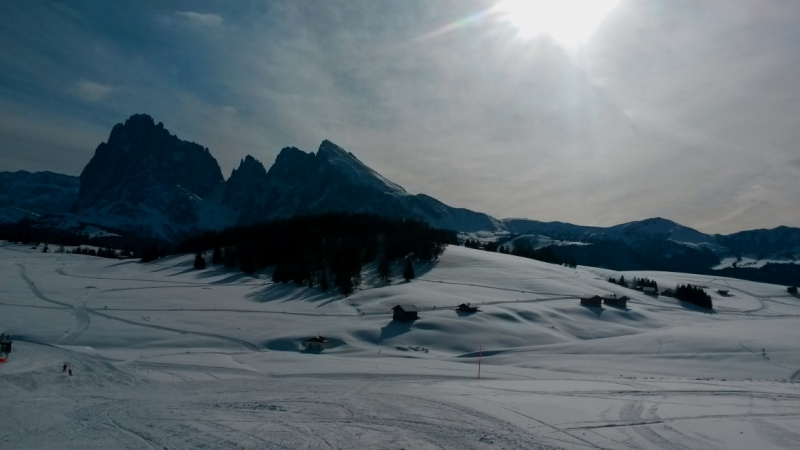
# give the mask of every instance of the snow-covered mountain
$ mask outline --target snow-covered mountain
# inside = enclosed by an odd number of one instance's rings
[[[594,241],[611,240],[624,242],[633,245],[664,241],[670,241],[691,246],[706,247],[720,251],[724,251],[714,236],[705,234],[693,229],[663,218],[651,218],[645,220],[626,223],[610,227],[597,227],[576,225],[560,222],[542,222],[524,219],[507,219],[502,221],[506,229],[516,234],[533,234],[544,235],[555,239],[572,240],[587,240]]]
[[[240,223],[247,223],[289,217],[300,214],[315,214],[337,211],[376,214],[391,217],[408,217],[425,221],[433,227],[469,231],[501,228],[500,223],[488,215],[446,205],[433,198],[423,194],[411,195],[400,186],[385,178],[364,164],[353,155],[330,141],[324,140],[315,155],[292,147],[282,149],[272,167],[267,172],[260,163],[251,157],[245,158],[227,181],[223,204],[231,208],[241,211]]]
[[[0,222],[49,215],[39,220],[42,227],[65,229],[81,234],[87,225],[174,242],[197,232],[306,214],[333,212],[365,213],[422,220],[436,228],[451,229],[484,241],[498,239],[511,245],[515,234],[537,247],[549,242],[580,263],[618,269],[705,270],[715,268],[760,267],[769,262],[800,262],[800,229],[784,227],[741,232],[726,236],[706,234],[663,218],[654,218],[607,227],[583,226],[560,222],[543,222],[526,219],[496,219],[486,214],[449,206],[425,194],[412,194],[364,164],[356,156],[325,139],[315,153],[289,147],[282,149],[268,170],[259,160],[247,155],[226,182],[215,159],[204,146],[178,139],[148,115],[138,114],[113,128],[107,142],[101,144],[79,178],[45,172],[32,174],[26,172],[0,173]],[[570,245],[579,241],[585,245]]]
[[[227,227],[235,223],[237,216],[235,212],[220,205],[225,184],[219,165],[207,148],[180,139],[165,129],[162,123],[156,124],[150,116],[138,114],[113,128],[107,142],[101,143],[80,176],[80,193],[71,211],[79,221],[135,232],[140,235],[168,240],[174,240],[193,232]]]
[[[25,217],[35,219],[43,215],[68,211],[78,198],[80,181],[77,177],[49,172],[36,172],[18,171],[16,172],[0,172],[0,222],[15,222]]]

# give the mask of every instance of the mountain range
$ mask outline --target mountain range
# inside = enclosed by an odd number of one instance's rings
[[[558,250],[584,264],[620,269],[650,268],[667,270],[750,267],[757,268],[776,263],[800,262],[800,229],[787,227],[739,232],[729,235],[709,235],[659,217],[610,227],[596,227],[521,219],[497,219],[483,213],[452,207],[424,194],[414,195],[374,171],[349,152],[325,139],[314,154],[292,147],[282,149],[269,169],[251,155],[244,158],[226,181],[210,149],[178,138],[146,114],[136,114],[112,129],[107,141],[100,144],[79,178],[50,172],[0,172],[0,222],[15,222],[23,218],[34,221],[35,225],[85,232],[86,227],[173,242],[204,231],[295,216],[338,211],[417,219],[439,228],[455,230],[469,236],[480,234],[491,240],[531,239],[557,243]]]

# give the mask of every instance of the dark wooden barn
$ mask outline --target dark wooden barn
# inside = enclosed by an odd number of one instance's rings
[[[584,306],[601,307],[602,305],[602,300],[603,300],[600,296],[594,295],[596,296],[588,297],[582,297],[580,300],[580,304]]]
[[[404,322],[414,321],[418,319],[418,309],[413,305],[397,305],[392,308],[393,312],[393,320]]]
[[[629,298],[625,296],[619,297],[615,294],[611,294],[603,297],[604,304],[621,308],[627,308],[627,302]]]
[[[463,312],[466,313],[474,313],[479,311],[478,307],[474,307],[467,303],[462,303],[457,307],[457,311]]]
[[[10,335],[4,334],[0,334],[0,352],[5,352],[7,353],[11,351],[11,347],[12,343]]]
[[[317,351],[321,351],[327,348],[329,341],[328,339],[321,336],[316,336],[309,338],[302,341],[303,346],[306,350]]]

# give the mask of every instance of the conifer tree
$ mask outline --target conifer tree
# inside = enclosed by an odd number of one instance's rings
[[[327,270],[323,269],[321,272],[319,280],[319,284],[320,288],[323,292],[327,292],[329,289],[329,283],[327,274]]]
[[[411,279],[415,278],[414,268],[410,258],[406,258],[406,266],[403,273],[403,277],[406,281],[410,281]]]
[[[385,257],[381,257],[379,261],[377,269],[379,278],[385,282],[390,280],[391,274],[391,265],[389,260]]]
[[[198,270],[201,270],[206,268],[206,263],[204,258],[201,252],[197,252],[194,262],[194,268]]]
[[[215,247],[213,251],[212,258],[212,263],[215,264],[219,264],[223,263],[224,259],[220,247]]]

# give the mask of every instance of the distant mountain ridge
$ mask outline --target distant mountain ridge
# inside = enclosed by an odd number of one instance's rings
[[[585,264],[619,269],[704,270],[711,267],[726,268],[762,265],[766,262],[800,262],[800,228],[780,227],[773,230],[754,230],[724,235],[709,235],[660,217],[608,227],[583,226],[560,222],[543,222],[526,219],[497,219],[483,213],[451,207],[425,194],[414,195],[377,173],[352,154],[326,139],[314,154],[290,146],[281,150],[269,168],[248,154],[226,181],[215,158],[206,147],[180,139],[146,114],[136,114],[112,129],[107,141],[100,144],[79,178],[47,172],[0,173],[0,222],[14,222],[23,218],[38,220],[39,226],[69,229],[79,233],[82,227],[89,226],[173,242],[204,231],[295,216],[337,212],[364,213],[421,220],[434,227],[467,233],[484,232],[497,235],[542,236],[559,243],[559,251]],[[570,246],[569,242],[581,241],[592,245]]]
[[[15,172],[0,172],[0,222],[15,222],[23,218],[35,219],[46,214],[67,212],[77,200],[79,191],[80,181],[78,177],[48,172],[36,172],[19,171]]]

